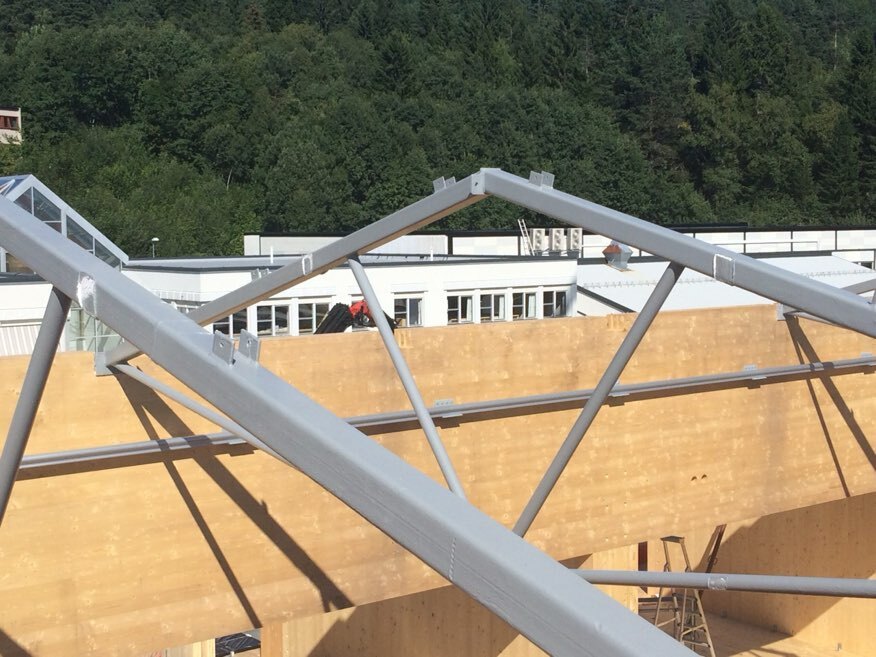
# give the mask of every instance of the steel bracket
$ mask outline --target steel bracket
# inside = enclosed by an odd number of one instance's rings
[[[246,330],[242,330],[239,337],[238,352],[239,356],[246,358],[254,363],[258,363],[260,352],[260,340],[257,335],[252,334]]]
[[[554,184],[555,177],[554,174],[544,171],[539,172],[531,171],[529,177],[529,182],[534,185],[544,188],[552,189]]]
[[[215,331],[213,335],[212,352],[228,364],[231,365],[234,359],[234,347],[232,339],[219,331]]]

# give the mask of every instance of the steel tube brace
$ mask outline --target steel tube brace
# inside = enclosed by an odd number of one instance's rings
[[[2,523],[9,501],[16,476],[21,463],[48,377],[71,303],[70,298],[56,288],[52,288],[48,302],[9,428],[0,461],[0,525]]]
[[[591,584],[633,586],[647,586],[669,588],[684,588],[705,590],[759,592],[821,596],[869,598],[876,598],[876,580],[863,579],[742,574],[719,574],[715,573],[596,570],[581,569],[574,572]]]
[[[394,337],[393,332],[385,316],[377,296],[359,259],[351,258],[348,263],[371,312],[371,317],[377,327],[382,340],[418,419],[449,488],[460,497],[465,498],[465,492],[437,430],[408,365]]]

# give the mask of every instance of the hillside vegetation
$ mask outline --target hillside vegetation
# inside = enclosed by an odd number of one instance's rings
[[[350,231],[431,192],[431,180],[442,175],[464,176],[483,166],[496,166],[524,176],[531,169],[553,171],[559,188],[660,223],[745,222],[753,225],[873,223],[876,204],[876,7],[871,0],[670,0],[666,2],[617,0],[131,0],[11,0],[0,13],[0,104],[23,106],[25,145],[0,147],[0,173],[32,171],[131,254],[147,254],[151,236],[160,236],[160,255],[239,253],[244,231]],[[514,228],[521,210],[489,200],[443,222],[443,227]]]

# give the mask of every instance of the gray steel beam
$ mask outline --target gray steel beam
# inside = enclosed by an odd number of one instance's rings
[[[549,557],[341,420],[257,363],[239,353],[213,354],[213,338],[203,328],[5,199],[0,199],[0,232],[4,246],[35,271],[146,353],[158,364],[296,466],[300,470],[549,653],[558,656],[620,656],[661,655],[681,657],[690,653],[669,637],[595,589]]]
[[[684,588],[723,591],[741,591],[839,597],[876,598],[876,580],[862,579],[816,577],[684,572],[623,571],[613,570],[581,570],[574,571],[581,577],[592,584],[631,586],[648,586],[668,588]]]
[[[803,277],[741,254],[696,239],[634,217],[495,169],[483,169],[486,193],[535,211],[667,259],[726,283],[736,286],[876,338],[876,312],[873,305],[855,294]]]
[[[10,499],[12,489],[33,425],[40,401],[42,397],[58,344],[62,334],[71,302],[70,298],[54,287],[49,296],[48,302],[9,428],[0,459],[0,523],[1,525]]]
[[[205,325],[325,272],[346,261],[352,255],[367,252],[402,235],[418,229],[485,198],[483,190],[483,175],[477,173],[458,182],[451,183],[420,200],[388,216],[289,264],[193,310],[187,316],[200,325]],[[143,345],[121,344],[106,355],[106,366],[133,358],[142,350]]]
[[[673,262],[666,269],[624,338],[583,409],[522,512],[513,529],[514,533],[523,536],[531,526],[536,516],[543,506],[590,426],[616,384],[620,376],[683,271],[683,266]]]
[[[434,422],[421,395],[408,365],[394,337],[393,332],[385,316],[379,300],[361,263],[355,258],[351,258],[348,263],[370,310],[371,317],[377,327],[385,347],[418,419],[449,488],[465,500],[465,492],[435,426]]]
[[[40,470],[49,470],[82,464],[98,464],[119,459],[158,455],[171,453],[176,454],[189,452],[194,449],[208,448],[238,447],[243,445],[253,447],[249,442],[228,432],[142,441],[29,455],[24,456],[19,471],[33,477],[40,477]]]
[[[631,384],[621,384],[614,386],[608,400],[647,395],[680,393],[685,394],[713,389],[720,386],[756,386],[820,375],[833,376],[870,370],[876,366],[876,358],[870,357],[776,367],[752,369],[733,372]],[[227,432],[199,436],[171,438],[164,441],[146,441],[93,448],[69,450],[25,456],[19,469],[36,472],[40,469],[83,462],[94,462],[121,457],[149,454],[170,449],[177,451],[202,447],[236,445],[246,442]],[[428,411],[434,419],[465,421],[471,416],[510,411],[521,414],[537,409],[549,409],[587,401],[594,394],[592,389],[430,407]],[[377,428],[382,431],[409,424],[417,419],[414,411],[395,411],[344,418],[351,426],[364,430]]]
[[[861,294],[865,292],[871,292],[876,290],[876,279],[869,279],[869,280],[843,287],[842,289],[846,290],[854,294]]]
[[[111,369],[129,377],[150,388],[197,414],[230,433],[243,439],[247,442],[284,462],[282,457],[256,437],[237,423],[197,402],[180,392],[138,369],[128,364],[121,363],[110,367]]]

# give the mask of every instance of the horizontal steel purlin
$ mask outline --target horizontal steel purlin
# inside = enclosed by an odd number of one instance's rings
[[[134,344],[144,348],[153,361],[263,442],[398,543],[552,655],[638,657],[643,654],[681,657],[690,653],[671,638],[580,579],[574,573],[364,435],[253,360],[233,353],[230,362],[213,354],[213,338],[207,331],[114,269],[77,246],[6,199],[0,198],[0,234],[3,246],[41,276]]]
[[[721,574],[715,573],[596,570],[580,569],[575,571],[580,577],[593,584],[610,585],[700,589],[704,590],[758,592],[839,597],[876,598],[876,580],[864,579],[742,574]]]
[[[111,365],[111,369],[129,377],[150,388],[197,414],[232,434],[244,439],[254,446],[267,452],[280,460],[284,460],[277,454],[261,441],[236,423],[216,412],[191,399],[179,391],[130,365],[124,364]]]
[[[483,169],[486,192],[491,195],[597,234],[602,235],[684,266],[719,280],[870,336],[876,338],[876,310],[873,305],[855,294],[779,268],[738,253],[702,241],[551,188],[539,185],[497,169]]]
[[[666,394],[685,394],[719,388],[762,385],[822,375],[833,376],[870,371],[876,367],[876,358],[869,356],[860,358],[738,371],[641,383],[616,385],[610,393],[608,403],[619,400],[624,402]],[[40,469],[77,463],[92,462],[129,456],[157,453],[170,449],[176,452],[205,447],[243,444],[231,433],[218,433],[202,436],[173,438],[162,441],[146,441],[94,448],[62,451],[25,456],[20,468],[37,477]],[[564,392],[430,407],[427,412],[435,419],[456,422],[476,421],[479,416],[498,413],[521,414],[538,410],[574,407],[589,399],[593,389]],[[418,420],[413,411],[394,411],[346,418],[346,422],[358,429],[368,432],[377,428],[382,432],[405,429]]]
[[[325,272],[347,261],[351,256],[369,251],[398,237],[423,227],[484,198],[482,176],[477,173],[458,182],[452,183],[424,198],[347,236],[329,244],[274,271],[191,311],[186,315],[196,323],[204,325],[235,312]],[[140,351],[133,344],[123,343],[107,354],[106,366],[134,358]]]

